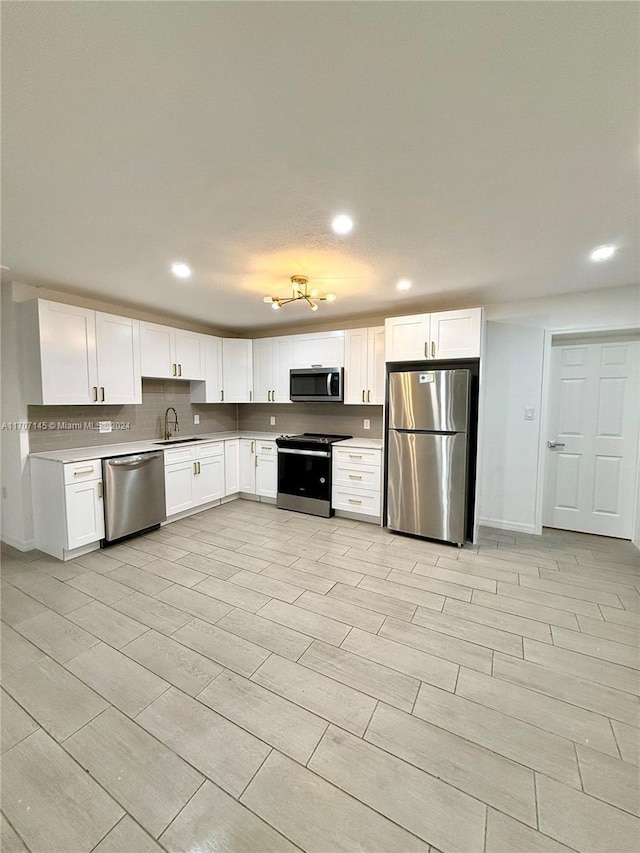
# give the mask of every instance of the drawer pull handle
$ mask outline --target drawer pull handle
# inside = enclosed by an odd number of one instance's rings
[[[361,504],[363,500],[350,498],[348,500],[349,503],[357,504]]]
[[[98,498],[103,498],[103,482],[99,480],[98,485]]]
[[[362,458],[362,454],[349,454],[349,458],[357,459],[361,459]]]
[[[78,476],[86,474],[90,474],[94,471],[93,467],[84,469],[74,471],[73,476]]]
[[[349,478],[354,479],[360,480],[362,479],[362,475],[352,474],[348,474]]]

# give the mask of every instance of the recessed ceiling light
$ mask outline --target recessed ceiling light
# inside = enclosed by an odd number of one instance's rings
[[[353,230],[353,221],[351,217],[345,214],[341,214],[334,217],[332,221],[332,228],[335,233],[339,235],[347,235]]]
[[[595,248],[590,254],[590,260],[597,262],[604,261],[609,259],[616,253],[616,247],[612,245],[602,245]]]
[[[171,266],[171,271],[176,277],[185,279],[191,276],[191,269],[186,263],[182,262],[174,262]]]
[[[402,279],[397,282],[397,289],[401,291],[407,291],[411,288],[412,284],[410,280],[406,279]]]

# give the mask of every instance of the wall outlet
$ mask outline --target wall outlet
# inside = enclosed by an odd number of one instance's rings
[[[276,417],[274,416],[270,416],[270,424],[271,426],[275,426],[276,424]]]
[[[364,419],[363,422],[363,427],[365,430],[369,430],[371,425],[370,419]]]
[[[112,421],[102,421],[98,423],[98,427],[99,433],[112,433]]]
[[[533,408],[525,407],[524,419],[528,421],[532,421],[535,420],[535,409]]]
[[[199,414],[194,414],[193,419],[193,421],[194,425],[198,425],[200,422],[200,418]]]

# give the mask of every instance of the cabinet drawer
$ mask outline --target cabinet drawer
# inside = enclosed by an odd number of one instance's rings
[[[345,464],[349,466],[368,465],[381,466],[382,454],[382,450],[372,449],[364,449],[355,447],[343,448],[333,445],[333,457],[336,462],[340,464]]]
[[[102,468],[101,459],[73,463],[68,463],[64,465],[64,484],[67,485],[79,482],[100,479],[102,476]]]
[[[188,461],[195,458],[195,447],[181,447],[164,451],[164,462],[165,466],[175,463]]]
[[[265,441],[256,440],[255,445],[255,452],[259,455],[275,455],[277,448],[275,442]]]
[[[345,486],[349,488],[357,487],[373,491],[380,491],[381,487],[381,468],[376,465],[367,465],[363,464],[357,465],[348,464],[341,462],[334,462],[333,471],[333,483],[337,486]]]
[[[214,442],[210,444],[205,444],[199,445],[195,448],[196,452],[196,458],[201,459],[216,456],[224,455],[224,442],[220,441],[218,442]]]
[[[332,492],[332,505],[334,509],[342,510],[375,516],[379,516],[381,512],[381,495],[380,491],[360,490],[356,488],[342,487],[334,484]]]

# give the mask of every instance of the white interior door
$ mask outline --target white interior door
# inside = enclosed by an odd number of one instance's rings
[[[632,529],[639,432],[638,397],[640,342],[611,341],[607,342],[552,346],[550,384],[548,442],[546,463],[543,523],[547,526],[620,538],[632,539]]]

